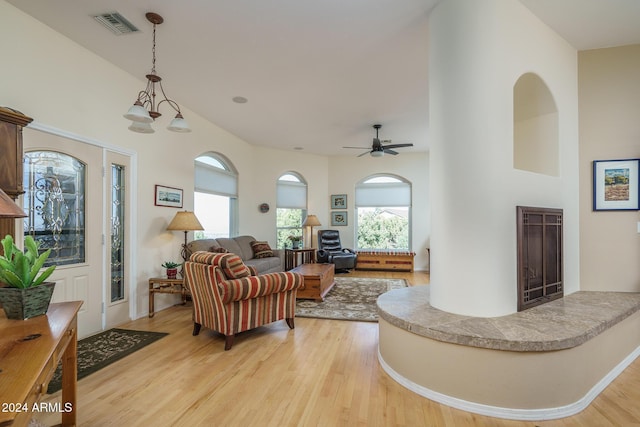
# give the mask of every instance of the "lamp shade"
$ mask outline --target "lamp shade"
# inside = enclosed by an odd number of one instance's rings
[[[309,226],[313,227],[314,226],[321,226],[321,224],[318,219],[316,215],[308,215],[302,224],[303,227]]]
[[[149,123],[135,122],[135,121],[127,128],[133,132],[149,134],[155,132],[154,130]]]
[[[149,123],[153,122],[153,118],[149,114],[147,110],[145,109],[140,101],[136,101],[133,106],[129,109],[127,113],[122,116],[134,122],[143,123]]]
[[[197,218],[193,212],[189,211],[183,211],[177,213],[167,228],[167,230],[174,231],[185,231],[204,230],[204,229]]]
[[[186,121],[180,113],[178,113],[173,120],[172,120],[167,128],[168,130],[181,133],[186,133],[191,132],[191,129]]]
[[[0,191],[0,218],[22,218],[27,216],[22,208],[17,205],[1,188]]]

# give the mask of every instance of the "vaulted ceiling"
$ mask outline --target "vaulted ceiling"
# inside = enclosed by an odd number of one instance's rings
[[[143,81],[151,66],[152,25],[144,17],[150,11],[163,15],[165,22],[157,27],[157,70],[170,97],[214,123],[252,144],[329,155],[357,155],[359,151],[340,148],[344,146],[369,146],[375,134],[372,124],[381,123],[380,138],[399,143],[411,142],[416,145],[406,151],[426,151],[428,147],[427,27],[429,12],[439,0],[244,0],[240,1],[226,0],[7,0],[11,4]],[[640,0],[519,0],[578,50],[640,43]],[[141,31],[127,35],[114,35],[91,17],[105,12],[119,12]],[[133,93],[114,114],[123,114],[136,97]],[[232,99],[239,96],[246,98],[247,103],[236,103]]]

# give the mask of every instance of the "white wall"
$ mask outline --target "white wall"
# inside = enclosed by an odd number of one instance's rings
[[[431,161],[431,195],[432,216],[431,259],[431,302],[437,308],[461,314],[479,316],[499,316],[517,311],[516,205],[562,208],[564,212],[564,281],[566,294],[579,290],[578,190],[577,57],[576,51],[538,19],[517,0],[446,0],[439,3],[430,14],[429,62]],[[552,177],[513,169],[513,86],[527,72],[534,72],[543,79],[555,99],[559,114],[560,177]]]
[[[136,288],[136,310],[138,316],[146,314],[148,307],[147,279],[164,273],[159,265],[165,260],[178,258],[184,233],[167,232],[165,228],[179,209],[154,206],[154,185],[161,184],[184,189],[184,209],[193,210],[193,160],[201,154],[210,151],[222,152],[234,165],[239,172],[239,232],[275,243],[275,209],[266,214],[259,213],[258,204],[266,202],[275,208],[275,184],[277,177],[286,171],[298,171],[308,182],[308,204],[310,213],[316,213],[323,224],[329,224],[329,196],[333,170],[330,158],[302,153],[275,150],[253,146],[199,116],[181,103],[181,107],[194,132],[186,134],[176,134],[165,129],[169,116],[159,119],[155,134],[147,135],[128,131],[129,122],[122,117],[145,82],[117,68],[5,2],[0,0],[0,49],[5,59],[0,70],[0,104],[16,109],[33,118],[37,123],[82,136],[104,146],[113,147],[133,153],[138,162],[132,166],[137,173],[136,192],[135,268],[133,274],[133,284]],[[157,295],[156,304],[160,309],[176,302],[173,295]],[[426,211],[426,200],[421,206]]]
[[[240,221],[240,234],[248,234],[258,236],[269,241],[275,248],[276,240],[276,181],[284,172],[297,172],[307,183],[307,198],[308,214],[317,214],[320,220],[324,225],[322,216],[317,213],[325,211],[328,206],[327,196],[328,180],[328,160],[326,156],[313,155],[290,151],[276,150],[260,147],[252,147],[253,167],[253,172],[245,190],[240,196],[240,200],[248,198],[250,205],[245,204]],[[271,208],[267,214],[260,213],[258,207],[263,202],[268,203]]]
[[[358,182],[371,175],[379,173],[386,173],[401,176],[411,182],[412,192],[412,228],[411,235],[412,249],[416,254],[414,265],[416,270],[429,270],[427,251],[430,243],[431,225],[429,202],[429,155],[425,153],[413,153],[403,152],[396,156],[385,155],[379,158],[350,156],[329,158],[329,194],[347,194],[348,226],[331,227],[329,203],[330,195],[326,196],[327,200],[326,209],[319,218],[323,226],[317,229],[333,228],[340,231],[343,247],[355,248],[355,220],[354,215],[355,187]]]

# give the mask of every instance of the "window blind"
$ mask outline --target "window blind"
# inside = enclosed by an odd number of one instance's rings
[[[237,197],[238,190],[237,181],[237,177],[234,173],[218,168],[207,165],[200,162],[195,162],[195,191],[232,197]]]
[[[277,185],[277,208],[302,209],[306,209],[307,205],[307,189],[306,184],[297,182],[287,182],[279,181]]]
[[[402,206],[411,206],[411,187],[408,183],[400,182],[395,183],[374,183],[362,184],[356,187],[355,196],[355,203],[356,207],[379,207]]]

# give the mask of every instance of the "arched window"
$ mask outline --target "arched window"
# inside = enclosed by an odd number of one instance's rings
[[[237,173],[231,162],[219,153],[207,153],[195,158],[194,212],[202,225],[205,231],[195,231],[194,239],[215,238],[236,236],[238,232],[237,189]]]
[[[406,180],[398,176],[381,174],[371,176],[366,178],[356,185],[355,193],[357,249],[366,250],[393,250],[404,251],[411,250],[411,184]]]
[[[302,240],[303,233],[302,226],[302,222],[306,216],[307,210],[307,184],[301,176],[294,172],[287,172],[279,177],[277,183],[277,202],[276,217],[277,239],[277,248],[281,248],[291,247],[293,243],[292,237],[299,236]]]

